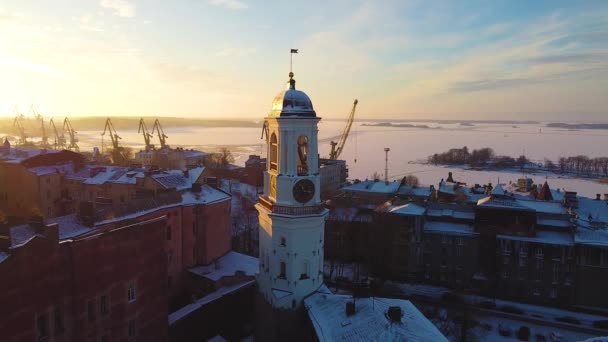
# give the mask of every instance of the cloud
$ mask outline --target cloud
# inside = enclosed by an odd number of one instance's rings
[[[122,17],[130,18],[135,16],[135,12],[136,6],[128,1],[126,0],[100,0],[100,6],[108,9],[113,11],[113,14]]]
[[[243,10],[248,8],[248,6],[246,3],[236,0],[210,0],[207,2],[211,5],[233,10]]]

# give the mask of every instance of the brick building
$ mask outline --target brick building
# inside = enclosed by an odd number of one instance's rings
[[[75,220],[45,225],[40,223],[15,227],[10,232],[11,239],[3,239],[5,245],[0,247],[0,298],[0,341],[165,341],[168,335],[167,326],[167,300],[165,238],[165,218],[161,217],[129,225],[118,224],[99,229],[82,224]],[[0,235],[6,236],[8,228],[4,227]]]

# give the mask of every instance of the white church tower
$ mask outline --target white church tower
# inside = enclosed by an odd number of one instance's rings
[[[259,251],[260,269],[257,278],[259,293],[274,309],[297,309],[301,305],[304,298],[318,289],[323,283],[323,255],[325,218],[328,212],[320,201],[320,182],[318,156],[317,124],[321,120],[316,115],[310,99],[304,92],[296,90],[292,72],[290,72],[287,87],[275,97],[269,115],[265,118],[264,129],[267,145],[267,168],[264,174],[264,192],[255,208],[259,211]]]

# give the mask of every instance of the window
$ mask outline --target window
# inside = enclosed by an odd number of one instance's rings
[[[286,263],[282,261],[280,263],[280,270],[278,278],[286,279]]]
[[[100,313],[103,315],[107,315],[108,313],[108,300],[107,295],[102,295],[100,298]]]
[[[510,241],[504,241],[503,250],[503,254],[506,255],[510,255],[511,251],[511,246],[509,242]]]
[[[557,296],[557,292],[556,288],[552,287],[554,288],[551,288],[550,295],[551,298],[556,298]]]
[[[64,332],[64,326],[63,315],[60,307],[55,307],[54,310],[54,330],[56,335]]]
[[[286,239],[285,237],[281,237],[280,240],[280,246],[286,246]]]
[[[131,338],[135,337],[136,335],[135,320],[129,320],[128,325],[128,337]]]
[[[270,140],[270,144],[269,149],[270,147],[269,156],[269,166],[270,170],[274,170],[277,171],[278,169],[278,144],[277,137],[275,133],[272,133]]]
[[[520,254],[519,262],[519,266],[522,267],[526,267],[527,265],[527,260],[525,256],[521,255]]]
[[[463,246],[464,244],[463,239],[461,238],[457,238],[457,245],[459,246]]]
[[[448,242],[448,237],[446,235],[442,235],[441,238],[441,243],[443,244],[447,244]]]
[[[297,143],[298,147],[298,159],[297,172],[299,176],[308,175],[308,141],[307,137],[302,135],[298,137]]]
[[[507,270],[503,270],[502,273],[502,278],[504,279],[508,278],[508,272]]]
[[[538,270],[542,270],[544,266],[544,261],[541,259],[540,259],[536,261],[536,269]]]
[[[462,255],[462,246],[458,245],[457,247],[456,245],[456,256],[461,257]]]
[[[300,278],[301,280],[304,279],[309,279],[308,272],[309,265],[307,261],[306,261],[302,263],[302,266]]]
[[[509,258],[510,257],[503,257],[503,263],[504,265],[508,265],[510,261]]]
[[[47,338],[48,338],[48,320],[46,315],[39,315],[37,319],[38,340],[41,341]]]
[[[541,259],[544,258],[543,249],[541,247],[537,247],[536,250],[536,257]]]
[[[538,287],[536,287],[535,289],[534,287],[533,293],[535,296],[539,296],[540,295],[540,291]]]
[[[130,303],[135,301],[136,299],[136,293],[135,286],[134,284],[130,284],[128,288],[127,294],[128,302]]]
[[[171,240],[171,227],[169,224],[167,227],[167,240]]]
[[[527,256],[528,252],[528,246],[524,244],[523,243],[520,247],[520,255],[522,255]]]
[[[87,315],[88,319],[90,322],[95,321],[95,304],[93,300],[91,300],[87,302]]]

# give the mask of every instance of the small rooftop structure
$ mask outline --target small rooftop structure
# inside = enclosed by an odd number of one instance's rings
[[[304,300],[308,315],[318,339],[320,342],[329,341],[406,341],[437,342],[448,341],[430,321],[409,301],[400,299],[378,298],[357,298],[351,307],[351,311],[347,313],[347,304],[353,302],[352,296],[336,295],[322,288],[319,292],[313,294]]]
[[[212,281],[217,281],[225,277],[233,276],[238,272],[243,272],[243,275],[253,277],[258,272],[259,266],[259,262],[257,258],[232,251],[221,257],[212,264],[204,266],[199,266],[189,269],[189,272],[208,279]]]

